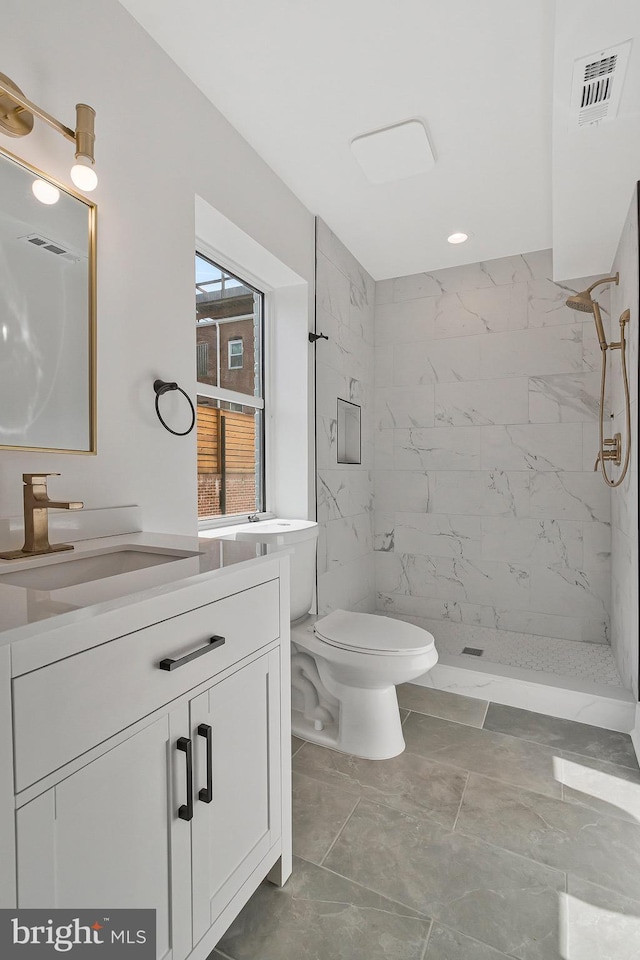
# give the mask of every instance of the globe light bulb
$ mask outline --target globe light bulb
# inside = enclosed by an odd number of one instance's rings
[[[49,205],[57,203],[60,197],[60,191],[53,184],[38,178],[33,181],[32,186],[32,191],[34,195],[41,203]]]
[[[96,188],[98,181],[97,176],[92,166],[87,162],[79,158],[72,168],[70,174],[72,180],[76,187],[84,192],[91,192]]]

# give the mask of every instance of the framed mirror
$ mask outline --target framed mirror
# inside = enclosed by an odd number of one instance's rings
[[[0,448],[86,454],[96,453],[96,206],[84,197],[8,153],[0,149]]]

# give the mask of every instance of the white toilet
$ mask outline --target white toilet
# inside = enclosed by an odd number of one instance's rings
[[[236,539],[262,541],[277,547],[288,546],[294,551],[291,561],[292,731],[301,738],[366,759],[386,759],[400,754],[405,749],[395,687],[422,675],[434,666],[438,658],[432,635],[418,626],[379,615],[336,610],[323,617],[308,615],[313,596],[318,525],[312,521],[265,520],[236,532]]]

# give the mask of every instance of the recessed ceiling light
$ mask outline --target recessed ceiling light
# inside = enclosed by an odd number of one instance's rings
[[[465,242],[468,238],[468,234],[461,232],[455,232],[447,238],[449,243],[454,244],[459,244]]]

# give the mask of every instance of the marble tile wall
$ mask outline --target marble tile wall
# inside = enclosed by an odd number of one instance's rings
[[[592,470],[597,448],[600,353],[590,315],[569,311],[565,298],[592,282],[589,278],[561,284],[552,282],[551,251],[537,252],[376,283],[375,496],[374,537],[378,609],[420,622],[436,635],[443,620],[463,638],[478,626],[570,640],[609,643],[610,599],[610,491]]]
[[[638,190],[636,185],[612,270],[620,272],[620,285],[611,289],[611,336],[614,341],[619,339],[618,318],[624,309],[631,308],[631,320],[627,327],[629,376],[632,431],[630,468],[623,483],[612,491],[612,560],[611,579],[612,587],[611,642],[618,667],[624,684],[638,696],[638,433],[639,253]],[[607,436],[619,432],[625,434],[625,409],[620,371],[620,353],[614,350],[609,357],[610,410],[613,415],[613,422]],[[616,470],[612,468],[610,472],[615,477]]]
[[[329,336],[329,340],[318,340],[316,348],[317,509],[320,528],[318,554],[318,609],[321,614],[339,608],[369,612],[375,610],[375,583],[373,541],[374,395],[374,281],[321,219],[317,219],[316,330]],[[361,464],[341,464],[337,462],[337,398],[361,405]]]

